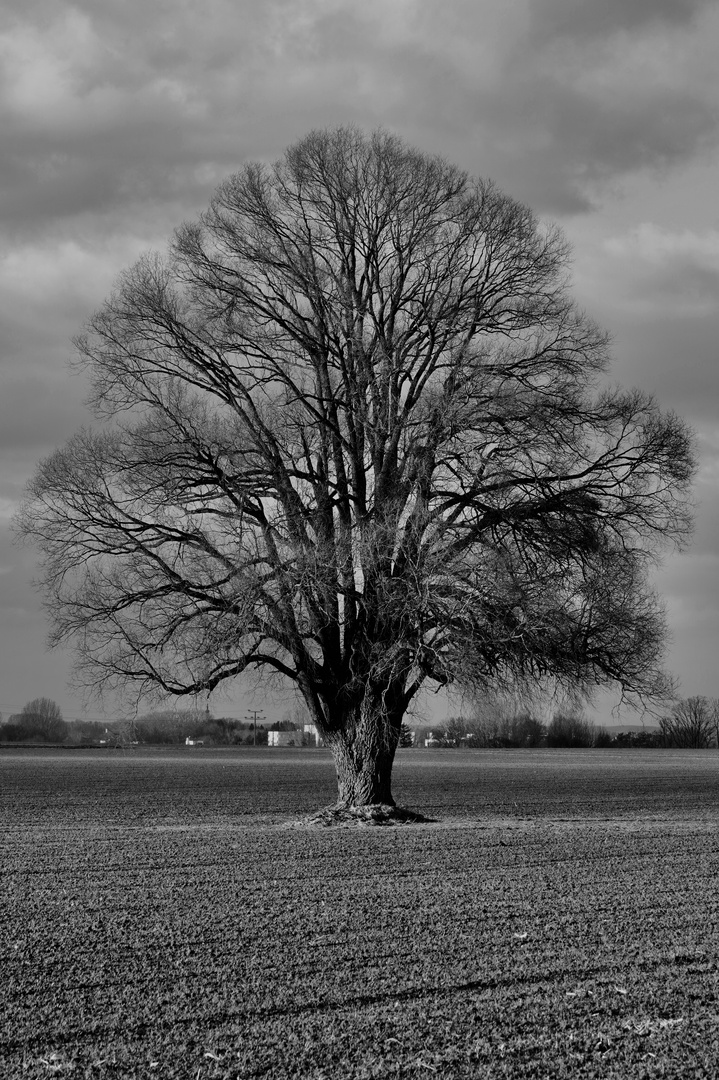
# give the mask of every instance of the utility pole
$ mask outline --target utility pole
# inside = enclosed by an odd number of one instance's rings
[[[256,746],[256,742],[257,724],[258,717],[264,720],[264,717],[259,710],[249,710],[249,714],[246,718],[246,720],[253,720],[253,746]]]

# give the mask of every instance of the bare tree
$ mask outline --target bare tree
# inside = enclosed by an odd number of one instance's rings
[[[477,709],[472,717],[453,717],[448,719],[444,726],[447,738],[458,746],[465,739],[469,745],[476,747],[535,747],[541,744],[546,734],[546,727],[542,722],[528,712],[510,708],[497,701],[493,708]]]
[[[715,745],[719,750],[719,699],[713,698],[715,699],[710,699],[710,713]]]
[[[381,131],[368,136],[344,129],[311,133],[274,165],[250,164],[221,185],[200,222],[181,227],[166,258],[150,254],[126,272],[77,345],[93,383],[93,405],[115,428],[82,432],[40,465],[19,518],[20,530],[40,545],[52,643],[74,642],[84,685],[195,695],[254,668],[292,680],[335,757],[341,805],[392,804],[391,769],[404,714],[422,685],[461,682],[478,688],[551,678],[590,688],[610,682],[628,696],[661,693],[662,608],[647,583],[647,562],[665,541],[681,542],[690,527],[684,497],[693,469],[692,437],[684,425],[641,393],[607,389],[599,380],[608,360],[607,337],[575,307],[567,288],[567,246],[560,233],[494,187]]]
[[[592,747],[595,743],[597,731],[593,723],[582,716],[567,710],[563,710],[554,714],[547,728],[547,746],[552,747],[564,747],[583,748]]]
[[[713,703],[705,696],[695,696],[679,701],[674,707],[670,716],[660,718],[660,735],[664,746],[683,748],[705,748],[710,746],[716,730],[715,711]]]
[[[44,697],[40,697],[29,702],[22,708],[21,713],[15,718],[29,732],[49,742],[61,742],[67,737],[68,727],[62,716],[61,709],[54,700]]]

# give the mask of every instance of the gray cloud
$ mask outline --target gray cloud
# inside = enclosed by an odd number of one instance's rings
[[[613,331],[616,360],[612,374],[619,382],[639,385],[699,424],[707,423],[716,416],[719,363],[719,231],[672,230],[644,223],[619,236],[606,237],[590,259],[585,256],[577,276],[577,290],[580,302]]]
[[[372,0],[358,7],[347,0],[328,2],[207,3],[203,8],[177,7],[170,23],[161,5],[82,2],[71,7],[45,1],[19,7],[3,38],[7,72],[0,107],[4,135],[0,179],[0,218],[6,231],[70,226],[73,218],[124,212],[146,218],[151,206],[157,229],[198,211],[216,182],[249,157],[274,157],[309,128],[351,121],[370,127],[380,123],[491,176],[540,209],[566,214],[590,208],[597,185],[634,169],[673,166],[717,143],[716,84],[707,87],[703,66],[684,54],[691,21],[707,8],[700,2],[606,3],[545,0],[526,9],[510,0],[480,6],[467,0],[439,9],[425,0],[388,5]],[[673,81],[638,60],[646,33],[661,51],[678,34],[681,76]],[[594,37],[622,29],[626,40],[596,48]]]
[[[506,92],[492,102],[495,132],[504,124],[514,134],[510,148],[512,172],[520,172],[524,163],[530,167],[526,187],[529,197],[536,172],[543,178],[542,205],[559,214],[590,209],[616,180],[639,170],[665,170],[714,152],[719,141],[718,81],[712,46],[719,28],[716,6],[706,3],[604,3],[547,0],[532,6],[530,26],[517,35],[505,66]]]
[[[700,556],[695,551],[670,558],[663,572],[657,576],[657,586],[666,599],[671,638],[668,653],[668,666],[679,678],[682,697],[701,694],[711,697],[717,697],[716,660],[716,644],[719,637],[719,556],[716,552]]]
[[[45,454],[67,438],[67,433],[88,422],[91,417],[81,404],[83,384],[67,378],[67,372],[62,369],[54,373],[37,373],[33,376],[12,375],[3,380],[3,400],[0,404],[0,449],[10,449],[23,453],[30,450],[33,454],[44,447]],[[7,471],[0,482],[0,493],[7,478]]]
[[[494,127],[498,131],[503,124],[514,134],[503,142],[502,154],[497,154],[494,176],[515,195],[541,211],[562,215],[590,211],[604,199],[607,189],[615,180],[641,169],[662,170],[683,165],[692,158],[712,149],[719,135],[719,119],[715,107],[697,94],[659,91],[653,95],[638,95],[621,102],[607,102],[576,89],[569,89],[545,75],[529,76],[515,85],[511,95],[494,105]],[[533,153],[527,149],[535,139],[539,144]]]
[[[671,92],[661,89],[649,94],[639,93],[620,102],[608,102],[589,95],[540,82],[536,89],[545,105],[551,103],[551,115],[547,121],[547,129],[555,146],[562,148],[562,156],[576,183],[591,181],[645,167],[658,168],[684,162],[711,142],[719,129],[716,108],[695,93]]]
[[[533,32],[547,38],[565,35],[575,37],[600,37],[623,31],[634,31],[648,25],[663,23],[679,26],[686,25],[711,4],[714,0],[600,0],[533,0],[529,10]]]

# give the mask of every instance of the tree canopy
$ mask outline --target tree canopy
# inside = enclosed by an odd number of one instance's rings
[[[695,696],[684,699],[679,699],[675,704],[670,715],[660,718],[660,732],[663,745],[680,748],[705,748],[715,742],[719,748],[719,701],[710,699],[704,696]]]
[[[67,736],[69,729],[62,716],[61,709],[54,700],[41,696],[25,704],[20,713],[11,716],[3,731],[3,735],[7,740],[42,740],[48,742],[63,742]]]
[[[195,695],[253,668],[282,675],[295,685],[336,757],[342,803],[391,802],[390,773],[402,718],[420,687],[458,682],[478,688],[552,678],[587,691],[609,683],[627,697],[660,694],[664,612],[648,581],[650,563],[666,542],[682,543],[690,528],[686,494],[693,470],[692,432],[640,391],[611,388],[602,377],[609,360],[607,337],[574,303],[568,286],[568,250],[562,234],[493,186],[388,134],[344,128],[308,134],[273,165],[250,163],[220,186],[201,220],[180,227],[166,256],[148,254],[125,273],[76,346],[93,383],[92,404],[111,425],[83,431],[40,465],[19,518],[21,530],[40,545],[52,643],[73,642],[79,678],[88,685]]]

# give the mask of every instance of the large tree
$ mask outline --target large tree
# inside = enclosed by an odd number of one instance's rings
[[[683,748],[707,748],[717,736],[719,711],[717,709],[717,702],[701,695],[678,700],[672,710],[671,715],[660,718],[660,737],[664,746]]]
[[[63,720],[60,708],[54,700],[44,697],[40,697],[28,702],[22,709],[20,714],[11,718],[25,733],[22,737],[27,738],[38,737],[49,742],[62,742],[67,737],[69,729],[67,723]]]
[[[343,129],[310,133],[273,166],[251,163],[221,185],[204,216],[178,230],[167,257],[148,255],[126,272],[77,345],[93,383],[92,403],[109,422],[98,431],[83,431],[39,466],[20,517],[20,528],[40,545],[53,642],[75,643],[79,677],[87,684],[196,695],[252,668],[280,674],[295,685],[335,757],[341,806],[392,803],[391,772],[403,715],[422,686],[456,682],[490,688],[520,680],[558,680],[583,689],[610,683],[627,696],[659,693],[664,618],[648,582],[649,560],[667,540],[680,542],[690,526],[684,497],[693,468],[691,435],[677,417],[661,413],[650,397],[606,386],[607,338],[574,304],[567,285],[567,247],[560,233],[494,187],[388,134]]]

